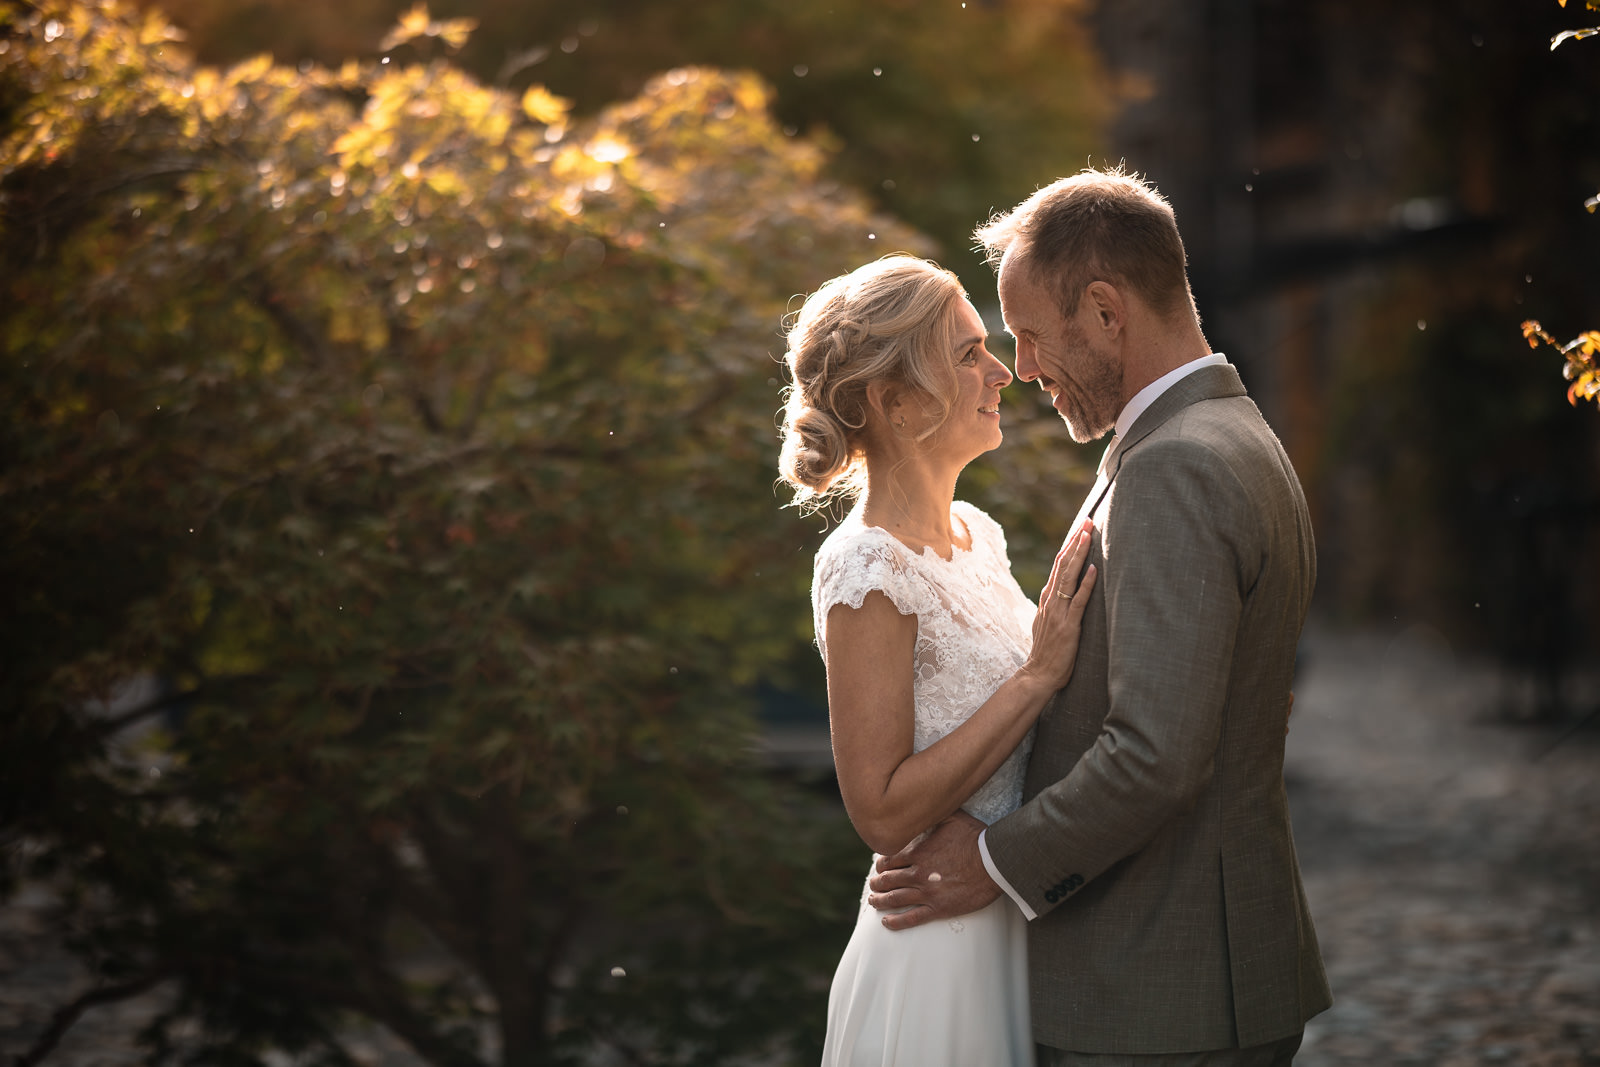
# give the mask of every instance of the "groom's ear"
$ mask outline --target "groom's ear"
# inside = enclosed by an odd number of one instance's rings
[[[1090,283],[1085,290],[1082,299],[1094,316],[1096,323],[1107,338],[1115,339],[1127,325],[1128,306],[1124,295],[1116,286],[1104,281],[1097,280]]]

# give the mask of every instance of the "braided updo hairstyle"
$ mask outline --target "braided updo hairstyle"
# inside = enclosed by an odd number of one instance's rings
[[[867,385],[880,379],[898,383],[924,395],[933,420],[916,435],[918,441],[932,435],[949,416],[956,385],[954,361],[949,358],[956,340],[953,302],[966,295],[955,275],[930,261],[896,253],[828,281],[805,301],[789,329],[786,356],[790,383],[786,388],[779,473],[795,491],[794,503],[806,510],[823,506],[832,495],[855,496],[865,487],[863,432],[867,419]]]

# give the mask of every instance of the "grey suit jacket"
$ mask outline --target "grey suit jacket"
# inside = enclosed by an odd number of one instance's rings
[[[1034,1036],[1044,1044],[1079,1052],[1153,1054],[1256,1045],[1292,1035],[1332,1001],[1301,884],[1282,777],[1286,707],[1298,641],[1315,580],[1315,550],[1307,505],[1291,463],[1230,365],[1197,370],[1161,395],[1110,448],[1101,478],[1084,507],[1097,519],[1090,557],[1101,573],[1087,606],[1075,673],[1040,716],[1021,809],[990,827],[984,840],[996,867],[1040,916],[1030,924],[1030,971]]]

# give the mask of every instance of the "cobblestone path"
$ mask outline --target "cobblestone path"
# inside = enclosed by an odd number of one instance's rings
[[[1508,687],[1494,668],[1456,658],[1438,635],[1419,627],[1396,635],[1345,637],[1308,633],[1286,764],[1301,864],[1336,1003],[1310,1024],[1299,1067],[1503,1064],[1542,1067],[1600,1064],[1600,730],[1591,726],[1554,746],[1555,731],[1507,724],[1498,712]],[[1600,698],[1592,685],[1575,695],[1592,707]]]

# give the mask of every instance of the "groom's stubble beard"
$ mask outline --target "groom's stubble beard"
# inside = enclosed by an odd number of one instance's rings
[[[1073,387],[1069,388],[1063,381],[1061,415],[1072,439],[1077,443],[1086,444],[1101,438],[1113,429],[1120,410],[1123,384],[1123,366],[1116,357],[1092,346],[1085,331],[1069,322],[1064,329],[1063,338],[1065,346],[1074,363]]]

